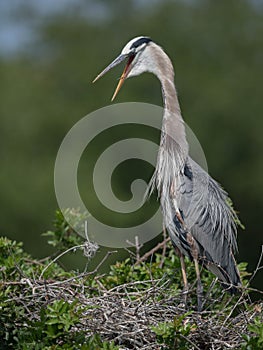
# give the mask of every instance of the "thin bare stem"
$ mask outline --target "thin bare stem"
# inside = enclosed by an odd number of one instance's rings
[[[151,256],[157,251],[162,248],[170,241],[170,237],[169,237],[164,240],[164,241],[159,243],[153,248],[148,252],[143,255],[137,262],[136,260],[136,265],[141,263],[146,260]]]

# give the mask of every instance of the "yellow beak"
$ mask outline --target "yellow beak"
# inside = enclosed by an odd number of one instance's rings
[[[127,63],[121,76],[117,86],[111,100],[112,101],[114,100],[124,82],[127,76],[130,71],[131,64],[135,56],[129,56],[128,62]],[[120,63],[126,58],[127,58],[127,55],[122,55],[122,54],[119,56],[109,65],[93,80],[93,84],[95,82],[106,73],[111,69]]]

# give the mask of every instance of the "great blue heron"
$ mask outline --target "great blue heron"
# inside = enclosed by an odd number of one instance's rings
[[[174,82],[174,71],[170,59],[160,46],[155,43],[148,37],[141,36],[133,39],[126,44],[120,55],[97,76],[94,81],[98,79],[111,69],[123,61],[128,60],[113,96],[112,101],[117,94],[126,78],[138,75],[145,72],[151,72],[157,76],[161,84],[164,107],[164,112],[160,145],[155,172],[149,186],[150,190],[156,186],[159,195],[165,226],[168,230],[172,242],[179,254],[181,263],[184,288],[188,291],[188,286],[185,268],[184,256],[188,257],[194,262],[197,278],[197,287],[198,307],[199,311],[202,306],[202,287],[200,276],[199,264],[207,268],[218,277],[223,287],[234,293],[241,284],[239,274],[233,254],[237,250],[236,235],[236,226],[237,218],[228,195],[215,180],[214,180],[189,156],[188,145],[185,134],[185,128],[180,109],[176,88]]]

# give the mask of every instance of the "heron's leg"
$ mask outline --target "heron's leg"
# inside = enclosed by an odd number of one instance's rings
[[[193,236],[189,233],[188,232],[187,239],[191,248],[191,252],[193,259],[195,267],[196,274],[197,280],[197,297],[198,311],[200,312],[202,311],[203,299],[203,289],[200,276],[200,273],[198,261],[198,248]]]
[[[186,270],[185,262],[183,254],[180,253],[180,258],[181,268],[183,280],[184,286],[184,290],[187,291],[188,291],[188,284]]]
[[[200,275],[200,271],[198,262],[196,258],[194,258],[194,262],[195,268],[197,279],[197,296],[198,312],[200,312],[202,311],[203,299],[203,287],[201,281]]]
[[[183,279],[184,287],[183,295],[184,301],[185,306],[187,301],[188,288],[188,284],[186,270],[185,262],[184,257],[181,253],[180,255],[180,259],[182,275]]]
[[[184,286],[183,293],[184,304],[186,305],[187,300],[188,288],[188,284],[186,270],[185,262],[184,257],[180,250],[177,247],[176,249],[178,254],[180,258],[181,269],[182,273],[183,281]]]

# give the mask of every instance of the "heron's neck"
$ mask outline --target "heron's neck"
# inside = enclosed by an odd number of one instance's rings
[[[175,115],[173,116],[179,119],[182,119],[180,107],[177,93],[174,82],[174,77],[173,72],[172,70],[168,76],[166,75],[159,78],[161,83],[163,100],[165,112],[168,114],[169,111],[169,113]]]
[[[163,123],[162,128],[162,141],[168,141],[167,134],[177,143],[177,148],[178,156],[185,158],[188,153],[188,146],[185,135],[185,128],[179,104],[177,93],[174,82],[174,71],[172,63],[170,59],[160,46],[152,42],[145,49],[147,61],[149,67],[149,71],[157,76],[161,83],[164,107]],[[168,143],[165,147],[169,147]]]
[[[184,163],[186,158],[188,155],[188,144],[186,139],[185,130],[185,125],[182,116],[177,93],[176,88],[174,82],[174,74],[172,65],[169,59],[170,64],[166,69],[164,74],[158,75],[161,83],[163,99],[164,107],[163,121],[162,128],[161,146],[162,146],[177,159],[178,166]]]
[[[148,187],[148,193],[151,193],[156,185],[161,201],[162,206],[164,206],[172,188],[175,192],[180,183],[181,176],[188,156],[188,144],[186,139],[184,122],[182,117],[177,94],[174,82],[174,72],[172,64],[169,58],[159,46],[154,44],[150,46],[152,47],[151,57],[154,57],[154,65],[155,69],[151,71],[158,77],[161,83],[164,107],[163,121],[159,152],[157,158],[156,168]]]

